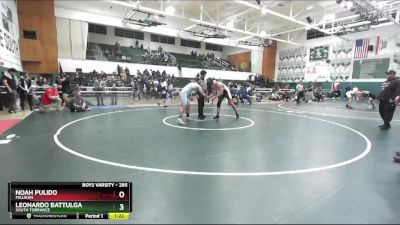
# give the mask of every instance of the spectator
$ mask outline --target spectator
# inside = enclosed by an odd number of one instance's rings
[[[61,92],[62,92],[60,96],[62,98],[62,102],[65,103],[65,107],[66,106],[71,103],[69,98],[73,96],[72,93],[70,85],[70,79],[65,75],[67,74],[61,74],[61,76],[59,80],[59,85],[61,85]]]
[[[303,101],[305,101],[304,92],[304,88],[303,81],[301,81],[297,84],[296,89],[296,103],[299,104],[300,102],[300,98],[303,98]]]
[[[2,82],[4,86],[5,86],[7,91],[8,105],[8,112],[11,113],[15,113],[16,111],[16,107],[17,89],[19,85],[18,79],[16,75],[17,71],[17,70],[13,68],[9,68],[7,72],[5,72],[2,78]]]
[[[238,93],[239,98],[240,102],[244,105],[245,104],[244,100],[247,100],[250,105],[251,105],[252,102],[251,101],[250,97],[248,96],[248,92],[244,86],[242,86]]]
[[[103,93],[105,85],[105,83],[101,78],[99,75],[96,80],[94,82],[94,89],[96,97],[97,102],[97,106],[104,106],[103,97]]]
[[[27,98],[28,94],[28,89],[27,78],[28,80],[26,73],[22,75],[21,74],[19,81],[19,89],[18,87],[20,98],[20,106],[22,111],[26,110],[25,109],[25,102]],[[32,107],[30,102],[31,110],[32,112]]]
[[[118,87],[117,89],[116,84],[115,82],[111,84],[113,85],[112,86],[110,90],[111,90],[111,105],[117,105],[117,95],[116,91],[118,91]]]
[[[125,74],[128,76],[130,76],[130,72],[128,67],[125,67]]]
[[[180,65],[178,63],[177,67],[178,71],[178,76],[181,77],[182,77],[182,69]]]
[[[26,81],[27,93],[27,97],[28,103],[30,107],[30,111],[33,111],[33,107],[34,93],[33,89],[32,78],[27,74],[26,74],[27,76]]]
[[[107,58],[108,57],[110,56],[110,53],[108,49],[105,49],[104,54]]]
[[[75,93],[74,100],[73,98],[72,103],[71,112],[80,112],[89,111],[89,108],[87,104],[83,98],[82,98],[80,90]]]
[[[174,87],[172,82],[170,82],[168,86],[168,93],[173,103],[174,103]]]
[[[58,86],[56,83],[53,83],[51,87],[47,88],[42,98],[42,106],[40,110],[41,113],[47,112],[50,107],[52,104],[56,104],[56,111],[59,112],[61,108],[62,99],[59,97]]]

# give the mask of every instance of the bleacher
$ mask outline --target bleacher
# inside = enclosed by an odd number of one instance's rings
[[[190,55],[186,54],[174,53],[170,53],[174,56],[175,56],[177,63],[181,65],[182,67],[195,68],[203,68],[203,62],[196,58],[195,58]]]
[[[156,60],[149,57],[150,56],[144,57],[148,54],[146,49],[136,48],[132,46],[128,47],[124,46],[120,46],[120,51],[116,52],[115,45],[101,44],[89,42],[87,47],[86,56],[86,60],[101,60],[106,61],[125,62],[146,64],[155,65],[167,65],[168,63],[160,60]],[[174,65],[178,64],[182,67],[193,68],[199,68],[221,70],[228,70],[232,68],[230,64],[225,60],[220,58],[216,58],[214,62],[208,61],[203,61],[193,57],[192,55],[178,53],[166,52],[167,56],[169,54],[172,61],[168,64],[170,65]],[[155,49],[151,51],[155,54]],[[109,52],[106,55],[106,49]]]

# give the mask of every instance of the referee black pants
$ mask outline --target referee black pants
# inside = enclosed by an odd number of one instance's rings
[[[198,101],[198,117],[200,117],[204,116],[203,112],[204,106],[204,102],[205,98],[199,94]]]
[[[393,103],[391,103],[387,101],[380,101],[379,106],[379,111],[382,119],[383,119],[385,127],[386,126],[390,126],[390,123],[393,117],[394,111],[395,113],[396,105]]]

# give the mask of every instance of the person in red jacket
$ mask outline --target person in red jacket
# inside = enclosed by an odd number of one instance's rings
[[[56,104],[57,107],[56,110],[58,112],[60,111],[61,107],[62,100],[59,95],[58,88],[58,86],[55,82],[54,84],[53,82],[52,87],[47,88],[45,92],[42,97],[42,106],[40,110],[40,112],[44,112],[48,111],[48,110],[52,104]]]

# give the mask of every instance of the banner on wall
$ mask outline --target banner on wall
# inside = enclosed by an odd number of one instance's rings
[[[305,80],[308,81],[325,81],[329,80],[330,74],[329,66],[327,66],[326,62],[309,62],[307,65],[306,69]]]
[[[16,1],[0,1],[1,4],[0,7],[1,20],[0,25],[0,63],[7,67],[14,67],[19,70],[22,70],[21,65],[19,46],[18,40],[19,38],[19,28],[18,23]]]
[[[319,47],[310,48],[310,52],[309,61],[318,61],[325,60],[329,58],[329,46],[317,46]]]

